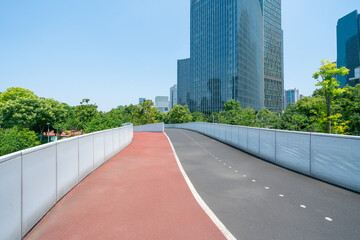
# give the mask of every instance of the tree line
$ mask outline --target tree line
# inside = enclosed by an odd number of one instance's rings
[[[159,122],[170,123],[203,122],[211,122],[236,125],[286,130],[327,133],[360,135],[360,84],[355,87],[338,88],[338,84],[334,76],[338,74],[347,74],[346,68],[337,69],[335,65],[328,61],[322,61],[319,71],[314,74],[314,78],[319,80],[317,84],[320,88],[314,91],[312,97],[306,97],[300,100],[294,105],[281,112],[275,113],[265,109],[257,112],[250,108],[243,108],[237,100],[230,100],[225,103],[222,111],[213,113],[191,112],[187,106],[176,105],[166,114],[157,110],[151,100],[147,100],[137,105],[119,106],[107,112],[99,111],[97,105],[90,102],[90,99],[83,99],[78,106],[73,106],[48,98],[39,97],[30,90],[17,87],[13,87],[0,94],[0,156],[9,153],[38,145],[48,141],[43,138],[49,122],[50,130],[59,135],[65,131],[79,131],[84,134],[119,127],[126,123],[132,123],[134,126]]]

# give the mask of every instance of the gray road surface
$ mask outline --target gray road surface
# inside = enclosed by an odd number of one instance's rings
[[[360,195],[325,183],[282,168],[259,159],[234,148],[195,132],[177,129],[165,129],[185,170],[196,189],[206,203],[229,230],[238,240],[352,240],[360,240]]]

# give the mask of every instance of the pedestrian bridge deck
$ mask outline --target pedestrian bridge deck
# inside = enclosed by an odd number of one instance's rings
[[[199,205],[193,196],[180,171],[170,144],[164,133],[134,133],[134,139],[131,145],[125,149],[88,176],[62,199],[55,206],[34,228],[25,239],[145,239],[224,239],[224,236]]]

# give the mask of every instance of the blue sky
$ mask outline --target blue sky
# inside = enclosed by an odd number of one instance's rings
[[[141,0],[135,1],[113,0],[34,0],[30,1],[22,0],[12,1],[0,0],[0,92],[11,86],[18,86],[30,89],[40,96],[53,98],[76,106],[84,98],[89,98],[98,105],[100,110],[109,110],[119,105],[137,104],[139,96],[154,99],[158,95],[169,95],[169,88],[176,83],[177,73],[176,60],[189,57],[190,0],[184,0]],[[314,89],[315,82],[311,77],[319,65],[321,57],[336,61],[336,23],[339,18],[356,9],[360,10],[360,0],[303,0],[299,1],[283,0],[282,5],[284,41],[285,88],[299,88],[301,93],[309,96]]]

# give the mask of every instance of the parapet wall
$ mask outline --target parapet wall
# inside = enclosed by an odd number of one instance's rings
[[[59,200],[88,175],[131,143],[133,136],[133,125],[123,127],[84,135],[43,145],[0,157],[0,238],[5,240],[22,239],[32,228]]]
[[[168,124],[164,127],[186,129],[198,132],[215,139],[235,147],[241,150],[273,163],[304,174],[360,193],[360,137],[337,135],[298,132],[256,128],[227,125],[222,124],[200,123],[185,123],[183,124]]]
[[[134,126],[134,132],[164,132],[164,123],[153,123],[155,124],[151,124],[136,126]]]

